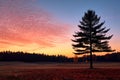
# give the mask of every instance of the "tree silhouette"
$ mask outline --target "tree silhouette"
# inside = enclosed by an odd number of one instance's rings
[[[100,24],[100,17],[97,16],[99,15],[96,15],[95,11],[91,10],[88,10],[84,15],[84,17],[82,17],[82,21],[80,21],[80,25],[78,25],[78,26],[80,30],[81,31],[75,32],[75,35],[72,35],[76,38],[73,40],[71,40],[75,43],[73,44],[72,45],[74,50],[76,51],[73,53],[78,55],[81,54],[90,53],[90,66],[91,70],[93,68],[92,53],[93,52],[109,52],[114,51],[110,49],[112,48],[108,45],[108,40],[112,38],[113,35],[109,36],[106,36],[106,33],[111,29],[106,29],[106,27],[102,27],[105,22],[101,22]]]

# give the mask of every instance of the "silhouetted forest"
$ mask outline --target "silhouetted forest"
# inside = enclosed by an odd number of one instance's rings
[[[97,55],[93,55],[93,61],[96,62],[120,62],[120,52],[115,52],[111,54],[101,55],[97,56],[99,55],[95,56]],[[89,55],[85,56],[84,54],[84,56],[79,58],[78,61],[87,62],[85,61],[90,61],[90,59]]]
[[[69,58],[65,56],[61,55],[56,55],[58,56],[54,55],[49,55],[34,53],[20,52],[21,51],[17,52],[7,51],[2,51],[4,52],[0,52],[0,61],[14,61],[29,62],[74,62],[74,58]],[[108,54],[100,56],[93,55],[93,61],[96,62],[120,62],[120,52],[114,52],[116,53]],[[81,57],[79,57],[78,61],[81,62],[89,61],[90,60],[89,56],[85,56],[85,55]]]
[[[73,62],[71,61],[73,60],[61,55],[57,55],[56,57],[56,55],[52,55],[40,54],[41,53],[37,54],[39,53],[34,53],[20,52],[21,51],[17,52],[7,51],[2,51],[4,52],[0,52],[0,61],[15,61],[30,62]]]

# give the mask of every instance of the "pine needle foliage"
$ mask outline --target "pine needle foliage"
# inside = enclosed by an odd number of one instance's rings
[[[75,37],[75,39],[71,41],[75,42],[72,45],[75,52],[73,53],[79,55],[81,54],[90,53],[91,69],[92,67],[92,53],[95,52],[109,52],[113,51],[109,45],[109,43],[108,45],[110,39],[111,39],[113,35],[107,36],[106,33],[111,29],[106,29],[106,27],[103,27],[103,26],[105,22],[100,22],[100,18],[102,17],[100,17],[97,15],[96,15],[95,11],[91,10],[87,10],[89,11],[85,12],[84,16],[82,18],[82,22],[81,20],[79,26],[78,24],[79,30],[79,31],[74,33],[73,37]]]

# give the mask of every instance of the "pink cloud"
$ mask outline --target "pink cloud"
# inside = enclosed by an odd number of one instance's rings
[[[0,5],[3,7],[0,7],[0,15],[3,15],[1,16],[0,17],[0,44],[18,45],[18,43],[22,45],[30,44],[35,43],[40,45],[41,46],[48,47],[55,46],[55,44],[62,42],[66,42],[64,41],[68,40],[68,34],[70,31],[69,25],[63,23],[58,21],[55,21],[49,12],[47,12],[42,9],[40,9],[34,6],[31,7],[28,3],[28,5],[22,3],[26,0],[19,0],[11,1],[13,0],[8,0],[8,2],[4,0],[4,3],[0,3]]]

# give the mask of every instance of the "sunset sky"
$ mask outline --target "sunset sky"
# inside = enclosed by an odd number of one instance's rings
[[[43,53],[51,55],[59,55],[57,54],[65,55],[70,57],[74,56],[72,52],[73,52],[71,39],[75,39],[71,36],[78,30],[77,24],[78,26],[79,22],[86,11],[89,9],[95,10],[97,15],[102,17],[101,18],[101,22],[105,21],[104,27],[105,26],[111,29],[108,34],[109,35],[113,34],[114,35],[110,41],[110,46],[118,51],[120,51],[120,30],[120,9],[119,4],[120,6],[120,0],[0,0],[0,51],[4,51],[8,50],[15,51],[34,52],[39,53]]]

